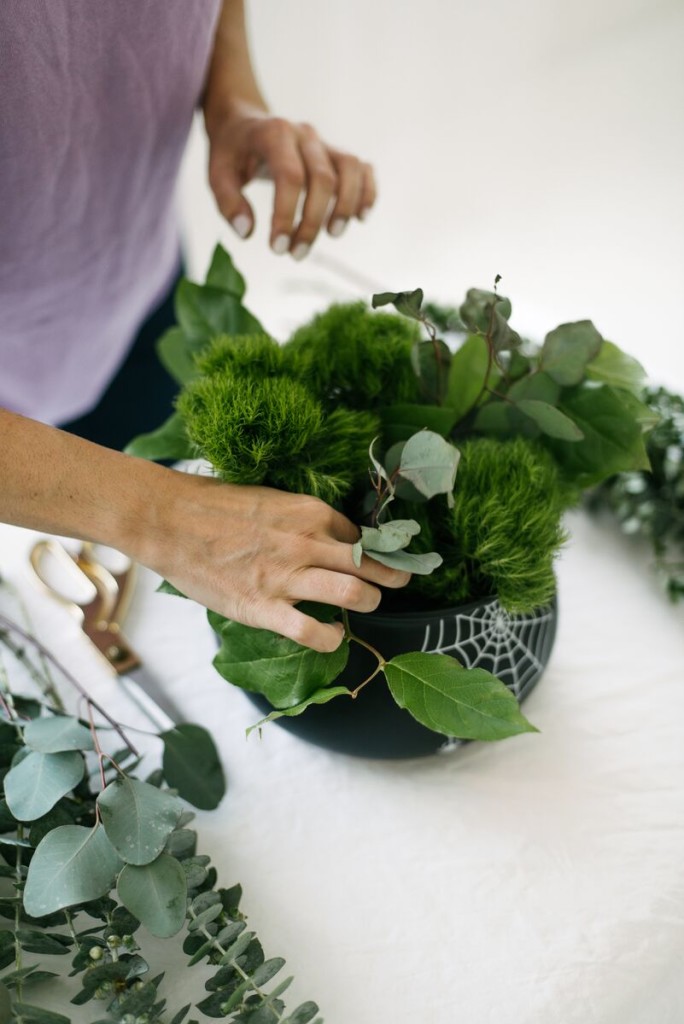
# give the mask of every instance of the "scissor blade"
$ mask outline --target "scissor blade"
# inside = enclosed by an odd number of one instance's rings
[[[159,681],[142,665],[119,677],[122,684],[145,715],[164,731],[184,721],[185,717],[181,711],[164,690]]]

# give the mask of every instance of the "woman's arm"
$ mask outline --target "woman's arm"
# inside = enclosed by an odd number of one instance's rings
[[[337,511],[315,498],[260,487],[228,485],[210,477],[186,474],[95,445],[78,437],[0,409],[0,520],[24,527],[100,543],[116,548],[165,577],[187,596],[225,616],[248,625],[267,628],[320,651],[333,651],[342,640],[341,626],[317,622],[293,606],[300,601],[317,601],[360,611],[374,610],[381,597],[376,585],[402,586],[410,577],[365,558],[359,570],[353,564],[351,548],[359,530]]]
[[[254,228],[254,213],[242,191],[247,183],[257,177],[271,177],[275,187],[274,205],[269,244],[276,253],[290,252],[295,259],[305,257],[323,226],[334,236],[340,236],[352,217],[363,218],[375,201],[376,190],[371,166],[358,158],[328,145],[310,125],[294,123],[270,114],[255,78],[247,40],[243,0],[224,0],[218,24],[203,103],[205,123],[210,144],[209,180],[220,210],[241,237],[247,237]],[[296,215],[301,196],[303,200],[300,218]]]

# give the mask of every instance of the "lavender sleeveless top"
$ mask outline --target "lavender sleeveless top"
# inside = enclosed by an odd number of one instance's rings
[[[66,422],[92,407],[123,360],[139,326],[166,291],[177,268],[179,245],[174,209],[174,186],[190,125],[204,82],[221,0],[2,0],[0,7],[0,406],[52,423]]]

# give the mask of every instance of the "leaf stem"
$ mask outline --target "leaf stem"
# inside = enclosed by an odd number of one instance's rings
[[[366,649],[377,658],[378,664],[371,674],[353,690],[351,692],[352,698],[356,698],[358,694],[386,665],[386,661],[380,652],[368,642],[357,636],[353,632],[350,625],[348,610],[342,608],[342,615],[345,632],[345,639],[358,644]]]

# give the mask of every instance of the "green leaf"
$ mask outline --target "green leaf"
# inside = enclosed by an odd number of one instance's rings
[[[176,382],[181,385],[185,385],[199,375],[195,360],[195,348],[191,343],[182,328],[175,326],[165,332],[156,343],[156,351],[160,362]]]
[[[13,1018],[11,997],[7,987],[0,981],[0,1024],[8,1024]]]
[[[545,442],[560,465],[564,475],[581,488],[587,488],[619,472],[650,468],[641,426],[632,409],[628,408],[624,397],[633,398],[626,392],[617,393],[605,385],[589,389],[579,388],[564,394],[559,408],[574,421],[584,434],[584,440],[572,443],[551,438]]]
[[[14,1013],[13,1020],[19,1020],[24,1024],[71,1024],[70,1019],[59,1013],[19,1001],[14,1003],[13,1008]]]
[[[457,411],[447,405],[442,406],[405,403],[380,408],[379,412],[383,428],[383,438],[386,445],[390,446],[408,439],[418,430],[429,429],[445,437],[448,436],[458,418]]]
[[[274,707],[281,710],[293,707],[305,700],[318,689],[325,687],[335,679],[345,667],[350,650],[346,640],[332,653],[320,653],[270,631],[250,627],[224,619],[219,631],[223,642],[213,663],[219,673],[230,682],[245,689],[263,694]],[[321,621],[332,621],[339,615],[339,609],[330,606],[301,603],[299,609]]]
[[[211,263],[206,276],[206,284],[224,290],[239,299],[243,298],[246,288],[244,279],[234,265],[232,259],[223,246],[217,244],[213,253]]]
[[[522,412],[538,425],[544,434],[550,437],[572,442],[576,442],[582,440],[584,436],[580,428],[564,413],[546,402],[530,399],[522,399],[516,403],[516,408]]]
[[[177,319],[193,352],[198,352],[214,337],[221,334],[237,335],[241,334],[262,333],[263,329],[255,317],[245,309],[235,295],[220,288],[210,285],[199,285],[184,279],[178,285],[175,295],[175,309]]]
[[[149,864],[138,866],[127,864],[119,876],[117,886],[119,897],[128,910],[155,936],[165,938],[176,934],[181,928],[185,920],[187,891],[185,874],[179,862],[163,852],[156,860]]]
[[[34,719],[24,727],[24,741],[31,749],[44,753],[53,753],[78,750],[93,750],[93,740],[90,730],[79,722],[76,718],[64,716],[51,716]]]
[[[407,441],[402,453],[399,468],[400,476],[415,486],[418,491],[429,498],[441,493],[452,494],[461,452],[439,435],[431,431],[420,431]]]
[[[285,1019],[281,1024],[309,1024],[315,1018],[319,1011],[318,1005],[311,1001],[307,1001],[295,1009],[292,1014]]]
[[[489,350],[485,339],[479,335],[470,335],[453,355],[449,371],[445,400],[445,405],[454,414],[454,423],[458,422],[474,407],[486,384],[490,365]]]
[[[171,1020],[169,1024],[182,1024],[182,1022],[186,1016],[190,1009],[192,1004],[188,1004],[177,1012]]]
[[[550,378],[547,374],[540,372],[533,372],[516,380],[507,392],[507,399],[517,402],[524,399],[537,400],[551,405],[556,406],[560,396],[561,388],[559,384]]]
[[[521,733],[537,731],[520,712],[518,702],[512,693],[501,681],[482,668],[465,669],[453,658],[448,655],[416,652],[397,656],[387,663],[383,670],[393,697],[399,706],[408,710],[420,723],[437,732],[453,737],[481,740],[497,740]]]
[[[255,724],[247,729],[247,736],[255,729],[260,730],[262,726],[268,723],[284,716],[291,717],[297,716],[306,710],[310,706],[316,704],[324,704],[338,696],[351,696],[351,691],[345,687],[339,686],[336,687],[330,686],[316,691],[299,704],[291,708],[280,710],[275,710]]]
[[[160,735],[164,745],[162,766],[164,777],[169,785],[178,791],[179,795],[194,806],[204,810],[211,810],[217,807],[224,795],[226,786],[222,765],[212,737],[203,727],[189,723],[183,723]]]
[[[633,357],[625,353],[616,345],[609,341],[604,340],[597,355],[588,364],[586,368],[586,375],[588,379],[597,381],[640,395],[645,384],[646,378],[646,373],[642,365]]]
[[[121,857],[126,863],[140,865],[150,863],[161,853],[183,810],[183,805],[177,797],[139,780],[125,776],[118,777],[98,795],[97,804],[108,839]]]
[[[27,913],[34,917],[40,917],[66,907],[96,899],[108,893],[121,866],[121,861],[108,840],[102,825],[97,825],[92,829],[75,825],[57,827],[43,839],[37,848],[29,866],[24,896],[24,906]]]
[[[51,934],[37,929],[18,928],[16,934],[23,951],[30,953],[56,955],[63,955],[68,953],[74,941],[71,936],[62,935],[58,933]]]
[[[164,579],[156,589],[156,593],[163,593],[182,598],[186,598],[186,596],[181,592],[171,583]]]
[[[540,367],[555,381],[564,387],[572,386],[580,383],[584,378],[587,364],[596,358],[604,340],[590,320],[582,320],[577,322],[562,324],[547,334],[540,354]]]
[[[162,425],[149,433],[138,435],[125,447],[125,453],[134,456],[151,460],[163,459],[168,460],[192,459],[195,454],[194,447],[188,437],[182,420],[179,414],[174,412]]]
[[[443,563],[443,558],[437,552],[431,552],[416,554],[402,550],[388,553],[380,553],[373,551],[365,552],[369,557],[387,566],[417,575],[429,575]]]
[[[4,783],[6,803],[14,817],[22,821],[31,821],[44,816],[64,796],[73,790],[83,777],[85,765],[82,753],[75,751],[56,753],[43,753],[32,750],[21,762],[12,767],[5,777]]]
[[[420,533],[420,525],[414,520],[392,520],[382,524],[378,528],[361,526],[361,542],[362,549],[368,552],[393,552],[408,546],[412,538]]]
[[[412,347],[410,356],[412,366],[429,401],[441,405],[446,394],[449,372],[452,356],[450,349],[442,339],[434,339],[417,341]]]
[[[459,308],[459,316],[469,331],[488,337],[497,353],[518,347],[521,340],[518,334],[510,328],[508,322],[512,309],[510,301],[494,292],[473,288],[468,290],[465,301]]]
[[[512,428],[512,419],[511,415],[513,408],[509,403],[501,401],[491,401],[478,409],[473,425],[476,432],[497,436],[507,436],[511,434]]]
[[[398,312],[409,318],[419,320],[423,319],[421,308],[424,296],[423,290],[419,288],[414,290],[395,293],[389,292],[377,293],[372,296],[372,307],[375,309],[390,304],[394,305]]]

